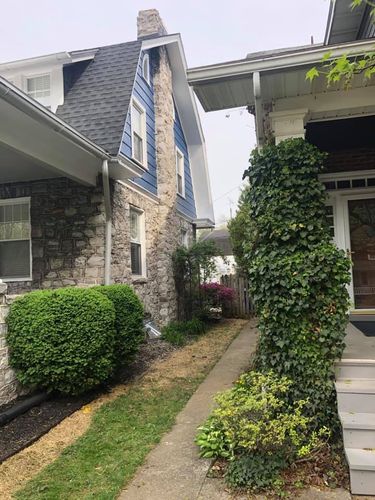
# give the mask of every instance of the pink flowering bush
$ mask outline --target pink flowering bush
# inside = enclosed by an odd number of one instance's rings
[[[204,283],[200,286],[200,290],[203,296],[209,304],[213,307],[223,307],[234,299],[235,292],[233,288],[228,287],[219,283]]]

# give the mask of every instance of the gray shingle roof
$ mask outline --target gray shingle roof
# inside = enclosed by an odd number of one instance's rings
[[[84,135],[113,155],[118,154],[135,77],[141,46],[141,41],[134,41],[99,48],[94,58],[83,70],[65,96],[63,105],[58,108],[56,114]]]

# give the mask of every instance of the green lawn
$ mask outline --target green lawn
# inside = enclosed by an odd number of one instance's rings
[[[141,381],[130,387],[128,392],[98,409],[87,432],[72,445],[66,448],[58,458],[28,482],[24,488],[15,493],[15,499],[47,499],[51,500],[84,499],[115,499],[124,485],[131,479],[137,469],[143,462],[148,453],[173,424],[176,416],[186,403],[204,377],[242,327],[243,323],[233,322],[232,326],[214,328],[196,342],[194,346],[187,346],[176,353],[181,359],[181,363],[190,363],[191,369],[189,375],[172,379],[170,373],[165,373],[166,384],[160,384],[160,380]],[[195,352],[202,354],[205,346],[208,354],[206,362],[195,365],[191,361],[191,355]],[[190,349],[187,356],[183,357],[185,349]],[[211,336],[213,347],[210,353],[208,347],[211,343]],[[163,378],[163,369],[160,369],[160,378]]]

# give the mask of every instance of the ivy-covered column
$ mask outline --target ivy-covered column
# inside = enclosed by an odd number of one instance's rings
[[[338,249],[331,240],[325,216],[325,189],[317,177],[322,169],[324,154],[301,138],[284,140],[277,146],[265,146],[260,152],[254,151],[250,160],[250,168],[245,172],[251,183],[245,197],[251,223],[251,237],[243,242],[244,252],[247,259],[253,296],[259,318],[260,339],[256,362],[256,368],[262,371],[272,370],[279,374],[288,376],[293,382],[290,393],[290,400],[306,399],[308,413],[315,418],[317,425],[331,425],[336,419],[336,409],[334,385],[334,362],[342,356],[349,304],[346,286],[349,280],[349,263],[343,251]]]

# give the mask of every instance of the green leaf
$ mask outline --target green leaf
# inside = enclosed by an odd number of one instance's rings
[[[318,78],[320,74],[317,68],[316,67],[312,67],[308,72],[307,70],[306,76],[306,80],[309,80],[311,83],[317,76]]]

